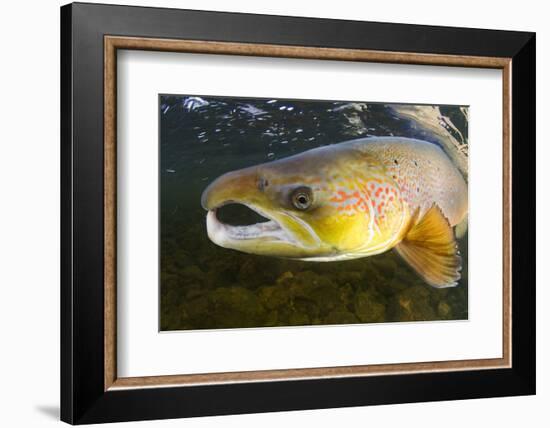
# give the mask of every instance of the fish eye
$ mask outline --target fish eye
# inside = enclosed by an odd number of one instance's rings
[[[293,206],[297,209],[302,210],[306,210],[312,205],[313,201],[313,195],[312,190],[308,187],[303,186],[295,189],[294,190],[291,195],[291,199]]]

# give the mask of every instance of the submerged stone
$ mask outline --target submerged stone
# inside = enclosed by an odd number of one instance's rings
[[[371,292],[360,292],[356,294],[354,304],[355,313],[361,322],[369,323],[385,321],[385,307]]]
[[[399,293],[392,299],[391,310],[396,321],[411,321],[432,320],[437,319],[434,309],[430,304],[429,291],[427,286],[415,285]]]
[[[283,287],[275,286],[267,286],[265,287],[261,287],[258,292],[258,297],[260,302],[265,308],[270,309],[275,309],[282,306],[288,306],[290,302],[290,298],[289,291]]]
[[[451,318],[452,314],[452,310],[450,306],[450,305],[443,301],[440,301],[437,308],[438,314],[442,319],[447,319]]]
[[[285,271],[284,273],[277,278],[276,283],[279,284],[283,283],[284,282],[289,279],[291,279],[295,276],[294,275],[293,273],[289,271]]]
[[[289,317],[289,325],[297,326],[300,325],[306,325],[310,324],[310,319],[307,314],[302,313],[292,312]]]
[[[359,320],[352,313],[344,309],[339,308],[330,312],[324,320],[323,324],[356,324]]]

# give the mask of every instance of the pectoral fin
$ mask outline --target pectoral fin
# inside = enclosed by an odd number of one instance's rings
[[[439,207],[434,204],[418,222],[414,217],[410,228],[404,239],[394,248],[401,256],[428,284],[439,288],[456,286],[460,278],[461,260],[451,226]]]

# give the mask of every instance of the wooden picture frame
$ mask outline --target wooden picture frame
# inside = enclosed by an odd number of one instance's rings
[[[535,393],[535,263],[534,259],[535,105],[535,34],[529,33],[436,27],[132,7],[78,4],[61,7],[61,23],[62,235],[61,354],[62,420],[73,424],[240,413],[531,394]],[[503,291],[503,358],[416,363],[276,370],[126,378],[116,376],[116,56],[118,49],[393,63],[502,69],[503,80]]]

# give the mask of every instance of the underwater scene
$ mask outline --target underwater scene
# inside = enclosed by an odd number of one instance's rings
[[[296,100],[159,94],[160,331],[451,320],[468,320],[468,106],[392,104],[349,101]]]

